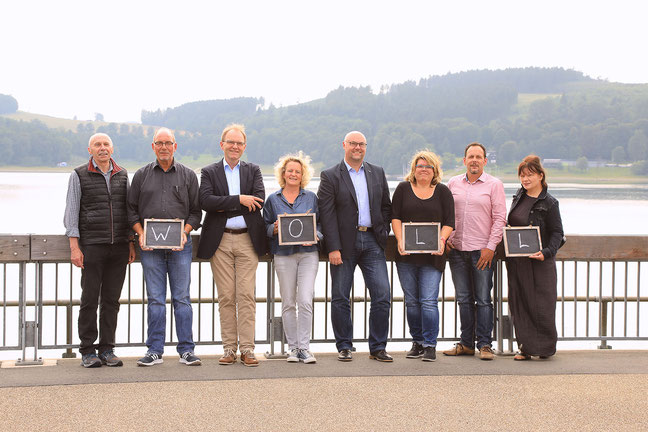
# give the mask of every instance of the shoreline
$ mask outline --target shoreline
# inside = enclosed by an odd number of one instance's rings
[[[642,185],[648,185],[648,176],[597,176],[593,174],[570,173],[560,172],[563,170],[556,170],[548,169],[548,177],[551,183],[597,184],[617,185],[621,184]],[[22,167],[14,166],[4,167],[0,166],[0,173],[69,173],[75,168],[71,165],[66,167]],[[485,171],[499,179],[506,183],[514,183],[518,182],[517,176],[513,173],[508,172],[502,173],[498,170]],[[453,176],[460,174],[465,171],[456,169],[444,171],[444,180],[447,181]],[[386,176],[388,181],[402,181],[403,176],[391,174]],[[126,163],[125,168],[130,172],[134,172],[141,166],[130,166]],[[274,176],[274,172],[265,172],[262,169],[262,174],[269,177]],[[313,179],[318,179],[318,176],[314,176]],[[199,168],[195,170],[199,174]]]

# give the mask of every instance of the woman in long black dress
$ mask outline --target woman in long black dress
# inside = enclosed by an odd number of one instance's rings
[[[529,155],[518,165],[518,175],[522,186],[514,196],[508,219],[509,226],[539,226],[543,249],[528,257],[506,258],[509,293],[509,306],[518,344],[519,352],[515,355],[514,360],[528,360],[533,356],[544,358],[554,355],[556,350],[557,334],[555,323],[555,315],[557,292],[557,279],[555,257],[563,238],[563,230],[558,201],[547,192],[546,174],[538,156]]]

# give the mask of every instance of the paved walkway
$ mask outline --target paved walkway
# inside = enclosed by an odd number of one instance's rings
[[[125,367],[87,370],[79,366],[79,359],[58,360],[56,367],[0,368],[0,430],[81,430],[94,429],[155,431],[174,430],[275,430],[279,431],[334,430],[463,430],[475,428],[495,429],[566,430],[648,430],[648,351],[562,351],[553,359],[545,361],[514,362],[511,357],[498,357],[493,363],[465,357],[451,358],[442,356],[434,363],[406,359],[398,352],[392,365],[369,360],[366,353],[356,353],[352,363],[339,363],[333,354],[319,354],[316,365],[289,364],[282,360],[266,360],[257,368],[246,368],[241,365],[218,366],[216,357],[205,356],[202,367],[189,367],[179,364],[175,356],[165,357],[165,364],[148,368],[137,367],[133,358],[126,359]]]

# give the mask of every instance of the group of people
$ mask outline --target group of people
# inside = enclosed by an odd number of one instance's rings
[[[503,182],[486,173],[487,155],[484,145],[474,142],[466,147],[464,157],[466,172],[443,184],[440,158],[430,151],[420,151],[413,156],[409,173],[391,197],[383,168],[365,161],[368,140],[358,131],[349,132],[343,139],[344,160],[321,172],[318,194],[305,189],[314,172],[308,157],[301,152],[281,157],[274,170],[280,189],[266,198],[261,171],[258,165],[241,160],[248,142],[243,125],[233,124],[224,128],[220,143],[224,158],[202,169],[200,186],[196,174],[173,158],[178,146],[173,131],[162,127],[155,132],[151,146],[157,159],[136,172],[130,186],[127,174],[112,158],[114,146],[109,136],[99,132],[89,139],[90,162],[74,169],[70,177],[64,222],[69,239],[72,263],[82,269],[82,293],[78,324],[83,367],[120,366],[124,363],[114,353],[119,301],[127,264],[135,260],[135,241],[139,242],[147,296],[147,352],[136,364],[147,367],[162,363],[165,343],[167,279],[172,301],[181,364],[200,365],[192,335],[193,314],[190,295],[191,266],[193,247],[190,232],[203,226],[196,256],[210,261],[218,297],[223,354],[218,363],[225,366],[239,361],[246,366],[259,365],[254,353],[256,269],[269,244],[280,286],[283,328],[288,346],[288,362],[316,363],[310,345],[313,300],[320,250],[329,256],[332,294],[331,319],[340,362],[353,360],[353,325],[350,297],[356,266],[360,267],[371,301],[369,320],[369,359],[392,363],[393,357],[386,351],[391,297],[385,252],[391,225],[398,244],[397,272],[405,298],[407,320],[413,343],[405,357],[434,362],[439,328],[438,297],[440,279],[449,260],[461,321],[461,340],[444,355],[475,355],[475,346],[481,360],[492,360],[493,306],[491,296],[493,281],[493,259],[507,221]],[[564,238],[557,200],[547,193],[546,174],[537,156],[529,156],[519,165],[518,173],[522,186],[515,196],[507,222],[513,226],[539,225],[543,249],[527,258],[508,258],[509,304],[520,350],[515,360],[527,360],[533,356],[548,357],[555,353],[557,335],[555,327],[556,276],[554,257]],[[183,219],[184,230],[180,247],[173,249],[151,249],[144,242],[145,219]],[[440,245],[436,252],[410,255],[405,248],[403,224],[411,222],[438,222]],[[317,236],[310,242],[302,244],[279,244],[279,215],[315,214]]]

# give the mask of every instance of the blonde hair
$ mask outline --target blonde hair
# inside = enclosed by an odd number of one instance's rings
[[[301,188],[305,188],[309,182],[313,174],[313,169],[311,165],[311,160],[309,156],[305,155],[300,151],[296,154],[288,154],[281,157],[276,165],[274,169],[276,178],[281,188],[284,188],[286,183],[284,177],[286,166],[289,162],[296,162],[301,165],[302,171]]]
[[[229,131],[234,130],[238,131],[239,132],[243,135],[244,139],[244,143],[246,143],[247,139],[244,125],[240,124],[231,124],[227,126],[226,126],[222,133],[221,138],[221,142],[224,142],[226,136]]]
[[[409,174],[405,178],[405,180],[411,183],[416,184],[415,172],[416,168],[417,160],[422,159],[426,161],[428,165],[432,165],[434,168],[434,172],[433,177],[431,181],[431,187],[441,182],[443,171],[442,173],[440,158],[434,153],[427,149],[416,152],[411,161],[411,169]]]

